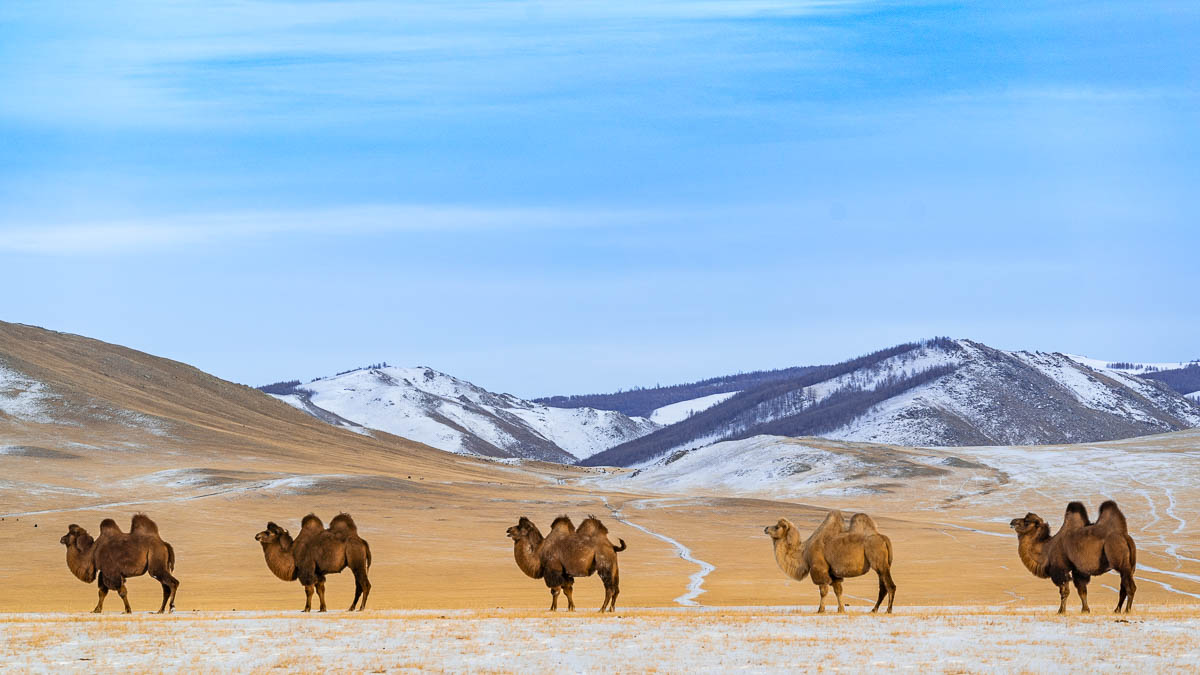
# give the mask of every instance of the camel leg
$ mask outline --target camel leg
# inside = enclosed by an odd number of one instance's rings
[[[568,604],[568,611],[575,611],[575,604],[573,600],[573,582],[565,584],[562,588],[563,593],[567,600]]]
[[[1057,614],[1066,614],[1066,603],[1069,596],[1070,580],[1064,580],[1059,584],[1060,596],[1060,605]]]
[[[1091,577],[1075,574],[1073,580],[1076,589],[1081,601],[1081,613],[1090,613],[1090,608],[1087,601],[1087,586]]]
[[[316,582],[316,590],[319,600],[319,612],[326,612],[327,608],[325,598],[325,583],[323,579]]]
[[[601,606],[598,611],[603,613],[607,609],[612,598],[611,585],[611,578],[608,574],[601,573],[600,575],[605,591],[604,599]]]
[[[157,612],[158,614],[162,614],[166,611],[166,606],[171,594],[171,589],[169,585],[160,581],[160,585],[162,586],[162,601],[160,608]]]
[[[550,590],[552,597],[552,602],[549,611],[553,612],[557,610],[557,606],[559,591],[559,587],[552,587]]]
[[[879,571],[878,575],[879,589],[877,601],[870,613],[876,613],[881,605],[888,592],[888,588],[884,581],[883,573]]]
[[[168,573],[164,573],[154,577],[162,585],[163,591],[163,600],[158,613],[161,614],[168,608],[173,612],[175,605],[175,596],[179,584],[178,580]]]
[[[829,590],[829,585],[823,583],[819,585],[820,600],[819,607],[816,613],[825,613],[825,598]]]
[[[177,579],[172,576],[168,575],[168,581],[171,585],[171,594],[168,606],[168,611],[173,613],[176,605],[176,599],[178,587],[180,583]]]
[[[615,612],[615,604],[617,597],[619,594],[619,574],[614,571],[611,578],[611,594],[609,597],[609,601],[608,606],[609,612]]]
[[[366,569],[364,568],[361,574],[361,580],[358,579],[358,575],[356,573],[356,584],[362,588],[362,595],[361,602],[359,606],[359,611],[364,611],[371,588],[371,584],[368,577]]]
[[[311,602],[314,589],[312,585],[305,585],[304,587],[306,598],[306,603],[303,612],[311,612]]]
[[[119,596],[124,604],[124,613],[128,614],[132,613],[131,607],[128,601],[127,596],[127,589],[125,583],[122,583],[118,591]]]
[[[894,598],[897,588],[897,587],[890,573],[890,569],[884,572],[884,580],[888,587],[888,604],[886,612],[891,615],[893,609]]]
[[[354,611],[361,595],[362,589],[357,579],[356,578],[355,585],[355,594],[351,604],[347,611]]]
[[[93,613],[102,613],[102,609],[105,598],[108,592],[108,589],[102,586],[98,590],[98,605],[94,608]]]
[[[838,606],[837,613],[845,613],[845,608],[842,601],[842,579],[833,579],[831,583],[834,591]]]
[[[1127,573],[1121,573],[1122,579],[1121,585],[1123,594],[1126,594],[1126,598],[1125,613],[1129,613],[1132,608],[1133,600],[1136,589],[1136,585],[1134,581],[1132,570]],[[1120,610],[1120,602],[1117,609]]]

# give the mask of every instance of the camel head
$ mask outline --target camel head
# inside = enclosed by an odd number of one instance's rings
[[[280,527],[273,522],[268,522],[266,530],[262,531],[255,535],[255,540],[259,542],[265,546],[278,543],[285,549],[289,547],[292,542],[292,539],[288,531]]]
[[[775,525],[768,526],[764,528],[764,533],[768,535],[774,540],[778,540],[788,536],[788,532],[795,532],[795,527],[790,521],[785,518],[781,518]]]
[[[518,541],[527,537],[537,530],[534,524],[527,517],[521,517],[517,525],[509,527],[506,531],[507,536],[513,540]]]
[[[69,525],[67,534],[60,538],[60,543],[68,547],[73,547],[83,550],[91,546],[94,540],[85,529],[75,524]]]
[[[1022,518],[1018,518],[1010,520],[1010,527],[1016,531],[1019,536],[1036,533],[1043,530],[1048,532],[1049,526],[1040,517],[1033,513],[1028,513]]]

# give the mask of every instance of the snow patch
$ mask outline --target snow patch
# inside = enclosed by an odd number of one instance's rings
[[[47,406],[60,398],[56,394],[52,393],[47,386],[40,382],[27,377],[0,362],[0,413],[19,420],[45,424],[54,421],[47,411]]]
[[[739,393],[735,391],[710,395],[671,404],[655,409],[648,418],[654,423],[665,426],[682,421],[695,414],[718,404]]]

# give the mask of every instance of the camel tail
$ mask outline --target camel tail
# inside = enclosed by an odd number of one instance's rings
[[[168,571],[173,572],[175,563],[175,553],[172,545],[168,543],[163,542],[166,547],[168,555]]]
[[[371,551],[369,545],[366,540],[362,540],[365,551],[366,565],[368,569],[371,567],[372,561]]]
[[[1129,558],[1131,570],[1136,568],[1137,560],[1137,551],[1135,543],[1132,537],[1126,534],[1125,539],[1127,543],[1129,551]]]
[[[625,551],[627,547],[625,542],[623,539],[619,539],[620,545],[613,547],[614,552],[620,552]]]
[[[889,537],[884,535],[880,535],[883,539],[885,543],[887,551],[887,558],[889,569],[892,564],[893,560],[893,549],[892,544]]]
[[[1128,530],[1125,517],[1117,505],[1115,501],[1107,500],[1100,505],[1099,516],[1096,522],[1096,526],[1106,531],[1119,532],[1125,535]]]

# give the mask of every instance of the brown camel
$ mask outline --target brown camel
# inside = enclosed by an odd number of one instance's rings
[[[349,514],[342,513],[332,519],[328,530],[317,516],[309,513],[302,521],[300,533],[294,540],[288,531],[281,528],[273,522],[269,522],[266,529],[254,537],[262,546],[267,566],[276,576],[285,581],[299,580],[304,587],[306,596],[305,612],[311,611],[311,600],[315,588],[319,598],[319,612],[326,612],[325,589],[326,576],[350,568],[355,578],[355,595],[348,611],[364,610],[371,587],[367,573],[371,563],[371,554],[368,542],[358,536],[356,526]]]
[[[123,602],[125,614],[132,612],[127,596],[126,579],[148,573],[162,585],[163,599],[158,613],[174,609],[176,594],[179,582],[172,574],[175,558],[173,547],[161,539],[156,524],[145,514],[137,514],[132,517],[130,534],[123,533],[113,519],[105,519],[101,522],[99,539],[93,539],[85,529],[75,524],[69,525],[68,533],[59,540],[66,548],[67,565],[75,576],[86,583],[96,580],[99,586],[98,603],[93,611],[100,614],[106,596],[110,590],[116,590]]]
[[[507,534],[514,542],[514,556],[519,567],[527,576],[544,580],[552,595],[551,611],[555,611],[560,590],[566,595],[569,611],[574,611],[573,584],[575,578],[599,574],[605,588],[605,596],[600,611],[615,611],[615,602],[619,592],[619,574],[616,554],[627,549],[623,538],[617,547],[609,541],[607,528],[595,517],[590,516],[576,529],[568,517],[561,516],[552,523],[550,534],[544,538],[538,528],[527,518],[521,517],[516,526],[508,528]]]
[[[1018,553],[1022,563],[1038,578],[1049,578],[1059,588],[1060,596],[1059,614],[1065,614],[1070,582],[1074,583],[1080,597],[1083,613],[1091,612],[1087,601],[1087,586],[1091,577],[1114,569],[1121,575],[1121,584],[1115,613],[1130,612],[1136,588],[1133,576],[1136,565],[1136,545],[1128,533],[1125,517],[1115,502],[1110,500],[1101,504],[1097,523],[1091,523],[1084,505],[1079,502],[1068,503],[1062,527],[1051,537],[1047,523],[1034,513],[1012,520],[1009,525],[1018,533]]]
[[[796,525],[782,517],[776,525],[765,527],[764,532],[772,537],[777,565],[789,576],[799,581],[809,574],[821,592],[818,613],[824,612],[824,604],[828,589],[832,585],[838,604],[838,612],[846,611],[842,602],[842,579],[865,575],[871,569],[876,570],[879,581],[879,595],[872,612],[877,612],[885,596],[888,600],[887,613],[891,613],[896,587],[890,573],[893,556],[890,539],[878,532],[873,520],[865,514],[855,513],[847,531],[841,512],[833,509],[820,526],[802,543]]]

